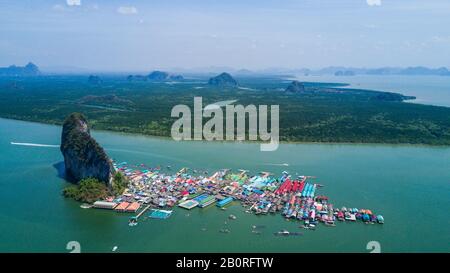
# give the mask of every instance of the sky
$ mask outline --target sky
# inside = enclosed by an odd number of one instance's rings
[[[12,64],[23,65],[31,61],[42,67],[76,67],[101,71],[148,71],[152,69],[223,67],[256,70],[271,68],[318,68],[328,66],[372,67],[420,65],[434,67],[450,66],[450,0],[444,0],[143,0],[139,1],[125,0],[0,0],[0,67]]]

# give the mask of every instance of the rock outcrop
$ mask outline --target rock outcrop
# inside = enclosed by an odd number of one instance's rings
[[[21,67],[22,66],[18,66],[12,65],[8,67],[4,67],[0,68],[0,76],[35,76],[40,75],[40,72],[38,67],[34,64],[30,62],[25,66]]]
[[[147,76],[139,75],[129,75],[127,78],[128,81],[147,81],[148,79],[148,77]]]
[[[90,75],[88,79],[88,83],[97,85],[102,83],[102,81],[100,77],[95,75]]]
[[[130,81],[151,81],[155,82],[176,81],[180,81],[185,79],[182,75],[172,74],[162,71],[154,71],[149,74],[145,76],[141,75],[131,75],[127,76],[127,80]]]
[[[305,88],[303,84],[301,82],[297,81],[293,81],[285,90],[286,92],[291,93],[301,93],[305,92]]]
[[[150,81],[159,81],[178,80],[183,80],[183,77],[180,75],[173,75],[163,71],[153,71],[147,76]]]
[[[225,72],[217,76],[210,78],[208,82],[209,85],[212,85],[220,87],[236,87],[238,86],[238,82],[229,74]]]
[[[111,177],[114,171],[111,161],[101,146],[91,137],[86,118],[81,113],[73,113],[67,117],[63,125],[60,149],[64,157],[66,175],[67,179],[77,183],[81,180],[87,178],[94,178],[99,180],[110,186]]]

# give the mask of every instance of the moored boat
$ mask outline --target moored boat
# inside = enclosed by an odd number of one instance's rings
[[[380,224],[384,224],[384,219],[382,215],[378,215],[377,218],[377,222]]]

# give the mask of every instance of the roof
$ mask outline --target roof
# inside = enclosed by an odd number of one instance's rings
[[[114,206],[117,204],[113,202],[101,201],[95,201],[94,204],[94,206]]]
[[[135,210],[139,209],[140,205],[138,202],[134,202],[130,204],[126,209],[126,210],[131,211],[137,211]]]
[[[114,208],[116,209],[114,210],[124,210],[131,204],[127,202],[122,202]]]

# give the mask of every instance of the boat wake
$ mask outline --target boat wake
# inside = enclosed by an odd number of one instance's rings
[[[58,148],[61,146],[57,145],[44,144],[30,143],[24,143],[14,142],[10,142],[11,145],[25,146],[40,147],[45,147]]]
[[[289,164],[287,163],[267,163],[262,165],[278,166],[289,166]]]

